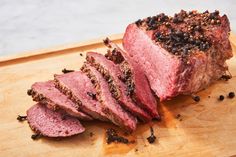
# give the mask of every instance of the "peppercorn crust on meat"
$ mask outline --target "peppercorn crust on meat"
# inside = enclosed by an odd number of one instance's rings
[[[152,89],[160,99],[162,101],[171,98],[180,94],[191,94],[199,91],[205,88],[213,82],[221,77],[229,69],[225,61],[233,56],[231,46],[228,38],[229,36],[230,27],[228,19],[226,15],[220,16],[219,11],[211,13],[208,12],[200,13],[196,11],[187,12],[182,10],[179,14],[175,14],[173,18],[162,13],[158,15],[139,20],[129,25],[126,30],[123,40],[123,46],[131,58],[138,63],[145,73],[150,83]]]

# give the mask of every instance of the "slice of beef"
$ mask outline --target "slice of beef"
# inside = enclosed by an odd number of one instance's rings
[[[108,39],[104,40],[105,45],[109,48],[107,54],[105,55],[108,59],[113,61],[114,63],[119,65],[120,69],[122,72],[122,79],[126,85],[126,86],[128,90],[128,95],[131,96],[132,100],[137,103],[141,107],[147,111],[152,117],[153,118],[159,118],[158,112],[157,109],[157,102],[152,92],[148,81],[144,73],[137,63],[132,60],[128,55],[128,54],[115,44],[113,43],[107,38]]]
[[[109,86],[110,92],[111,92],[113,97],[120,103],[120,105],[143,121],[149,121],[151,120],[151,116],[146,113],[146,112],[133,102],[131,98],[129,97],[127,89],[125,85],[119,78],[122,74],[122,73],[117,65],[116,65],[111,61],[107,59],[106,58],[106,57],[101,54],[93,52],[88,52],[87,55],[86,60],[87,58],[88,63],[95,67],[103,76],[107,81]]]
[[[174,17],[167,16],[163,13],[155,16],[136,21],[128,26],[124,35],[123,42],[123,46],[128,53],[132,60],[136,61],[145,73],[150,83],[151,87],[160,99],[163,100],[171,98],[180,94],[191,94],[203,89],[213,82],[221,77],[225,73],[228,68],[226,64],[226,60],[232,57],[232,49],[228,38],[229,36],[230,27],[228,19],[226,15],[220,16],[218,11],[211,13],[207,11],[203,13],[199,13],[196,11],[187,12],[182,10],[180,13],[174,15]]]
[[[62,93],[55,87],[54,82],[55,81],[49,80],[51,81],[43,82],[37,82],[33,84],[30,91],[30,95],[32,95],[34,101],[39,102],[42,104],[44,104],[48,107],[54,110],[60,109],[66,111],[69,115],[77,117],[82,120],[92,120],[92,118],[88,115],[80,111],[79,110],[78,106],[69,99],[68,100],[67,96]]]
[[[55,75],[54,78],[56,85],[57,88],[66,95],[75,103],[79,106],[79,109],[85,113],[86,113],[91,116],[95,119],[98,119],[104,121],[108,121],[107,117],[106,116],[103,112],[101,106],[101,104],[97,101],[96,96],[96,91],[88,77],[80,71],[75,71],[77,72],[72,72],[64,74],[59,75]]]
[[[34,131],[38,134],[49,137],[68,137],[74,135],[79,134],[85,131],[85,128],[83,127],[78,119],[74,117],[71,117],[62,112],[60,112],[54,111],[48,108],[44,105],[39,103],[34,105],[29,109],[27,111],[27,118],[29,125],[33,131]]]
[[[82,68],[81,69],[91,80],[91,81],[94,85],[97,91],[97,96],[102,105],[102,108],[104,112],[111,121],[115,124],[131,132],[135,130],[136,128],[137,121],[136,118],[122,108],[119,104],[116,99],[113,98],[111,93],[109,89],[109,85],[108,84],[101,74],[93,67],[88,64],[84,64]]]

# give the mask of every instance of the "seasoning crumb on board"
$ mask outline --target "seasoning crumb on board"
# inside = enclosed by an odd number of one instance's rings
[[[221,101],[225,100],[224,99],[224,96],[222,95],[220,95],[218,99]]]
[[[81,54],[80,52],[80,56],[83,56],[82,52]]]
[[[22,116],[18,115],[17,118],[18,121],[21,122],[27,120],[27,116]]]
[[[229,92],[228,97],[230,98],[234,98],[235,97],[235,93],[233,92]]]
[[[35,133],[37,134],[34,134],[30,137],[34,140],[36,140],[40,138],[41,136],[41,134]]]
[[[227,81],[233,77],[229,75],[222,75],[220,79],[223,80]]]
[[[127,139],[121,136],[119,136],[116,130],[112,128],[110,128],[106,130],[106,137],[107,135],[106,140],[107,144],[109,144],[113,142],[122,143],[127,144],[131,142]]]
[[[30,95],[28,96],[32,95],[33,92],[32,89],[28,89],[27,91],[27,95]]]
[[[154,136],[154,131],[152,127],[150,127],[150,130],[151,134],[147,139],[150,144],[155,142],[156,138],[155,134]]]
[[[196,102],[199,102],[200,100],[200,96],[194,95],[192,95],[192,99]]]
[[[74,72],[74,70],[69,70],[65,68],[61,71],[65,74],[65,73]]]

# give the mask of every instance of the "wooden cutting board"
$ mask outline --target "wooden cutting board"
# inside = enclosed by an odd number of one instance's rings
[[[163,118],[162,122],[153,121],[152,123],[139,125],[137,131],[128,137],[129,138],[137,141],[133,144],[126,145],[122,144],[115,144],[107,145],[105,142],[105,132],[106,128],[111,127],[115,128],[115,125],[98,122],[83,123],[87,130],[83,134],[73,137],[65,139],[55,140],[44,138],[35,141],[31,139],[32,132],[27,123],[28,122],[18,122],[16,119],[17,115],[25,115],[26,110],[34,103],[31,98],[25,93],[35,81],[45,81],[53,78],[53,74],[61,73],[62,68],[75,69],[79,69],[83,62],[87,51],[97,51],[103,53],[107,52],[102,43],[102,39],[87,42],[35,52],[26,53],[12,57],[0,58],[0,156],[5,157],[47,156],[48,157],[55,156],[59,157],[64,156],[76,157],[115,156],[149,156],[153,157],[164,156],[202,156],[219,156],[219,157],[236,155],[236,98],[232,99],[226,98],[221,102],[217,100],[221,94],[226,96],[230,91],[236,92],[236,56],[228,61],[229,67],[233,77],[230,81],[218,81],[205,90],[198,93],[201,98],[200,102],[196,103],[188,96],[180,96],[170,101],[164,102],[158,105]],[[149,126],[153,126],[157,140],[154,144],[149,144],[146,139],[150,134]],[[110,38],[120,45],[122,35],[113,35]],[[234,49],[235,49],[236,37],[232,34],[230,38]],[[181,115],[180,119],[176,119],[177,114]]]

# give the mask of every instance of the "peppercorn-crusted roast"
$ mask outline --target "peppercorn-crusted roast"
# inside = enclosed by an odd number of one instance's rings
[[[71,117],[62,112],[54,111],[48,108],[44,105],[39,103],[34,105],[29,109],[27,111],[27,119],[30,126],[32,130],[36,132],[37,134],[49,137],[66,137],[74,135],[81,133],[85,131],[85,129],[81,124],[77,118]]]
[[[115,44],[113,43],[107,38],[108,39],[104,40],[105,45],[109,48],[107,54],[105,55],[108,59],[113,61],[116,65],[117,63],[119,67],[122,72],[121,79],[126,85],[128,92],[128,94],[136,104],[145,109],[152,117],[153,118],[159,118],[159,116],[157,110],[157,103],[155,98],[153,94],[152,93],[149,83],[144,73],[137,63],[132,60],[127,54],[127,53],[120,48]]]
[[[125,85],[119,78],[121,77],[122,73],[117,65],[116,65],[111,61],[101,54],[93,52],[88,52],[86,58],[89,64],[93,66],[101,73],[108,83],[109,87],[109,89],[113,97],[119,102],[121,106],[143,121],[150,121],[151,119],[151,115],[147,114],[143,109],[132,101],[128,94],[128,91]],[[158,111],[153,111],[156,112]]]
[[[110,121],[127,131],[131,132],[135,130],[138,122],[137,119],[147,122],[155,118],[159,118],[156,99],[152,93],[152,89],[160,99],[162,101],[181,94],[193,94],[203,89],[216,80],[222,77],[222,79],[229,79],[226,74],[228,68],[226,64],[226,60],[232,57],[232,49],[228,38],[230,29],[229,22],[226,15],[220,16],[218,11],[210,13],[207,11],[200,13],[196,11],[187,12],[182,10],[180,13],[176,14],[172,17],[161,14],[136,21],[128,26],[124,35],[123,41],[124,51],[107,38],[104,42],[108,49],[106,56],[93,52],[87,52],[86,61],[80,71],[69,70],[63,69],[64,74],[54,76],[54,81],[40,82],[34,83],[28,92],[38,104],[32,106],[27,112],[27,119],[30,126],[37,134],[50,137],[66,137],[81,133],[85,130],[78,119],[85,120],[89,120],[96,119],[104,121]],[[194,100],[199,101],[201,97],[195,96]],[[229,98],[234,97],[234,93],[230,93]],[[154,140],[149,137],[148,140]],[[219,99],[224,100],[221,96]]]
[[[115,98],[113,98],[111,93],[109,89],[109,85],[103,77],[101,73],[100,73],[93,67],[88,64],[85,63],[81,69],[90,79],[97,91],[97,97],[100,102],[102,106],[102,110],[113,123],[127,130],[128,131],[133,131],[136,129],[136,125],[137,121],[135,117],[122,108]],[[149,116],[146,114],[141,112],[140,114],[143,116]]]
[[[232,57],[232,51],[228,37],[229,37],[230,25],[226,15],[220,16],[218,11],[211,13],[207,11],[203,13],[199,13],[196,11],[187,12],[182,10],[180,13],[176,14],[172,17],[161,14],[136,21],[128,26],[124,35],[123,42],[123,46],[133,60],[136,61],[145,73],[154,92],[163,100],[171,98],[180,94],[191,94],[203,89],[226,73],[228,69],[225,61]]]
[[[87,114],[91,116],[92,118],[97,119],[104,121],[108,121],[108,120],[105,114],[103,113],[101,105],[97,100],[96,96],[96,92],[89,78],[84,74],[80,71],[75,71],[77,72],[72,72],[64,74],[59,75],[55,75],[54,78],[56,85],[57,88],[66,95],[75,103],[77,104],[80,110]]]
[[[79,110],[79,106],[74,103],[69,99],[68,100],[67,96],[62,93],[55,87],[54,82],[55,81],[49,80],[51,81],[43,82],[38,82],[34,83],[28,93],[30,95],[32,95],[33,100],[40,103],[41,104],[48,105],[46,106],[53,110],[57,110],[59,109],[63,110],[70,115],[73,116],[77,117],[82,120],[92,120],[92,118],[88,115],[80,111]]]

